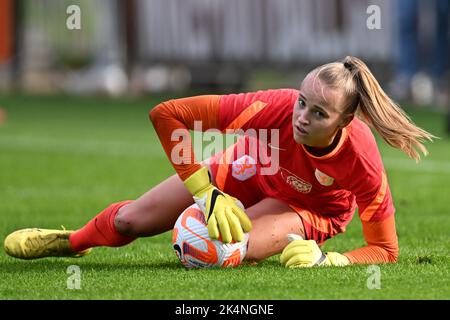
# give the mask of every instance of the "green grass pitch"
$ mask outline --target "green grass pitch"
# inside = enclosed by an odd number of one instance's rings
[[[444,135],[444,120],[441,113],[427,110],[417,110],[409,112],[415,122],[442,138],[429,146],[430,156],[418,165],[398,151],[379,143],[386,167],[397,211],[396,218],[400,248],[399,263],[380,266],[380,289],[369,289],[373,274],[367,266],[353,266],[342,268],[319,268],[288,270],[279,265],[277,255],[255,266],[243,265],[235,269],[217,270],[185,270],[179,263],[172,249],[170,232],[151,238],[142,238],[123,248],[95,248],[92,254],[81,259],[51,258],[29,261],[13,259],[0,251],[0,299],[450,299],[450,293],[450,139]],[[19,228],[32,227],[77,229],[110,203],[137,197],[174,172],[169,163],[148,118],[148,110],[159,102],[173,97],[161,96],[135,100],[115,100],[95,98],[0,96],[0,106],[6,110],[8,119],[0,128],[0,236],[3,241],[7,234]],[[345,233],[325,243],[324,249],[343,252],[364,245],[359,219],[355,216]],[[70,265],[77,265],[81,271],[81,289],[69,289],[67,283],[72,274],[67,272]]]

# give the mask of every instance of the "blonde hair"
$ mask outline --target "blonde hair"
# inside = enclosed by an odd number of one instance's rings
[[[355,113],[370,126],[374,128],[387,143],[392,146],[401,150],[417,162],[420,160],[420,152],[427,156],[428,152],[422,142],[431,141],[436,137],[415,125],[408,116],[396,103],[391,100],[381,87],[378,82],[364,62],[358,58],[347,56],[343,61],[335,62],[323,65],[313,70],[312,73],[321,80],[323,84],[333,89],[338,89],[343,90],[345,94],[344,101],[346,105],[345,114]]]

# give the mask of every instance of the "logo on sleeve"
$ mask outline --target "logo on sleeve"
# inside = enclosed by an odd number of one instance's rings
[[[256,163],[255,159],[247,155],[245,155],[240,158],[232,162],[232,176],[237,179],[241,181],[244,181],[250,178],[256,174]]]
[[[330,186],[333,184],[334,180],[335,179],[329,176],[317,169],[315,171],[315,176],[319,183],[324,186]]]

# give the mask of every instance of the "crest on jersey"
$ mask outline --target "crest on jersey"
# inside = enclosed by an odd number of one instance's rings
[[[330,186],[333,184],[334,180],[335,179],[331,177],[322,172],[318,169],[316,169],[315,172],[315,176],[319,183],[324,186]]]
[[[245,155],[240,158],[232,162],[232,176],[237,179],[241,181],[244,181],[250,178],[256,174],[256,163],[255,159],[247,155]]]
[[[288,185],[294,189],[295,190],[301,193],[308,193],[311,191],[312,185],[308,182],[300,178],[288,170],[283,168],[280,168],[280,172],[282,177]]]

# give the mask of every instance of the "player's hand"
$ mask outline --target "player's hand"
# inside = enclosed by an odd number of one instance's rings
[[[298,235],[289,234],[288,238],[291,242],[285,247],[280,257],[280,261],[283,266],[291,268],[321,266],[343,266],[351,264],[349,260],[346,256],[336,252],[329,252],[325,254],[321,251],[317,244],[314,240],[304,240]]]
[[[222,242],[229,243],[234,240],[238,242],[244,240],[244,233],[249,232],[252,228],[251,222],[245,212],[241,202],[239,200],[224,193],[211,184],[208,169],[203,167],[184,181],[185,186],[193,195],[195,201],[205,215],[208,227],[209,236],[213,239],[219,239],[220,235]]]

